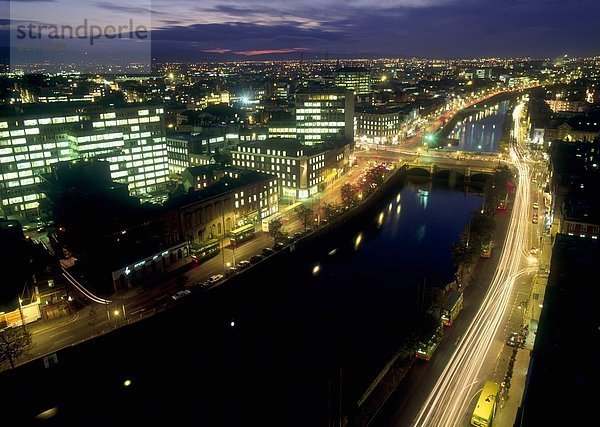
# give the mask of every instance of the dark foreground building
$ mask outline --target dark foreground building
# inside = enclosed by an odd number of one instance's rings
[[[563,425],[583,425],[592,422],[594,409],[598,404],[597,383],[600,371],[598,367],[600,334],[598,311],[598,302],[600,298],[600,286],[598,278],[600,255],[600,244],[598,240],[558,234],[556,240],[552,258],[552,264],[535,343],[523,398],[514,426],[531,426],[556,425],[557,415],[569,421]]]

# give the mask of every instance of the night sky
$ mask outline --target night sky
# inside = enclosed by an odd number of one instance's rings
[[[457,57],[512,56],[556,57],[565,54],[577,56],[600,54],[600,31],[597,24],[600,13],[600,0],[306,0],[223,0],[217,1],[155,0],[153,4],[155,33],[153,37],[156,53],[167,48],[177,52],[185,42],[186,48],[208,52],[233,52],[250,56],[260,53],[304,51],[308,53],[323,53],[361,56],[368,55],[413,56],[439,58]]]
[[[125,19],[148,20],[152,10],[152,54],[154,58],[178,59],[217,58],[298,58],[302,50],[305,57],[373,57],[378,56],[448,58],[494,57],[532,57],[555,58],[563,55],[584,56],[600,54],[600,31],[597,23],[600,12],[600,0],[199,0],[130,0],[126,1],[104,0],[11,0],[12,9],[21,8],[21,18],[52,23],[79,22],[83,16],[108,23]],[[0,9],[6,9],[7,0],[0,0]]]

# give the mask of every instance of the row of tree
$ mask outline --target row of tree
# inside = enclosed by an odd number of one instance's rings
[[[461,235],[460,241],[453,246],[452,251],[455,264],[457,268],[457,275],[459,282],[462,282],[462,276],[465,269],[474,263],[480,257],[483,245],[488,244],[492,241],[496,224],[495,215],[499,201],[507,196],[513,177],[512,173],[507,166],[503,165],[497,168],[486,184],[484,192],[484,206],[482,210],[474,212],[470,221],[465,231]]]

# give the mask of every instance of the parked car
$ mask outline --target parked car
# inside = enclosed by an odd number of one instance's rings
[[[207,282],[201,281],[202,282],[198,282],[194,284],[194,288],[195,287],[205,288],[209,286],[209,284]]]
[[[237,268],[240,270],[244,269],[250,266],[251,265],[249,261],[245,260],[242,260],[237,264]]]
[[[276,252],[273,249],[269,248],[264,248],[261,253],[263,255],[261,256],[267,257],[272,255]]]
[[[172,299],[175,300],[177,300],[191,294],[191,291],[186,289],[187,290],[183,290],[179,291],[173,295],[172,294]]]
[[[276,243],[272,248],[275,252],[279,251],[284,248],[284,245],[281,243]]]
[[[225,277],[221,274],[217,274],[212,276],[206,282],[210,285],[218,282],[224,278]]]
[[[511,332],[511,333],[506,342],[507,345],[514,347],[519,345],[519,337],[517,332]]]
[[[226,269],[224,273],[225,277],[230,277],[237,273],[238,269],[235,267],[230,267]]]
[[[249,262],[252,264],[256,264],[265,258],[262,257],[264,256],[258,255],[252,255],[254,256],[250,257]]]
[[[534,202],[533,205],[533,209],[537,209],[536,210],[540,207],[539,206],[537,202]]]
[[[295,232],[293,236],[295,240],[297,240],[304,236],[304,233],[300,232]]]

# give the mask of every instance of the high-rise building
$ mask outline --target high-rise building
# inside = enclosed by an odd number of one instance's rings
[[[372,83],[370,70],[362,67],[344,67],[337,70],[335,75],[334,82],[335,85],[341,87],[351,90],[356,95],[365,95],[371,93],[371,87]]]
[[[317,88],[303,88],[296,92],[296,125],[298,141],[306,145],[313,145],[325,142],[336,141],[352,142],[354,137],[354,95],[348,90],[341,88],[333,88],[319,87]]]
[[[168,176],[168,167],[163,108],[156,105],[131,104],[120,106],[98,103],[58,103],[50,105],[24,105],[0,111],[0,188],[1,210],[3,215],[30,218],[39,215],[39,203],[44,196],[38,187],[39,175],[50,171],[50,166],[56,162],[84,158],[95,158],[110,162],[111,178],[118,182],[127,184],[131,196],[146,197],[159,193],[165,189]]]

